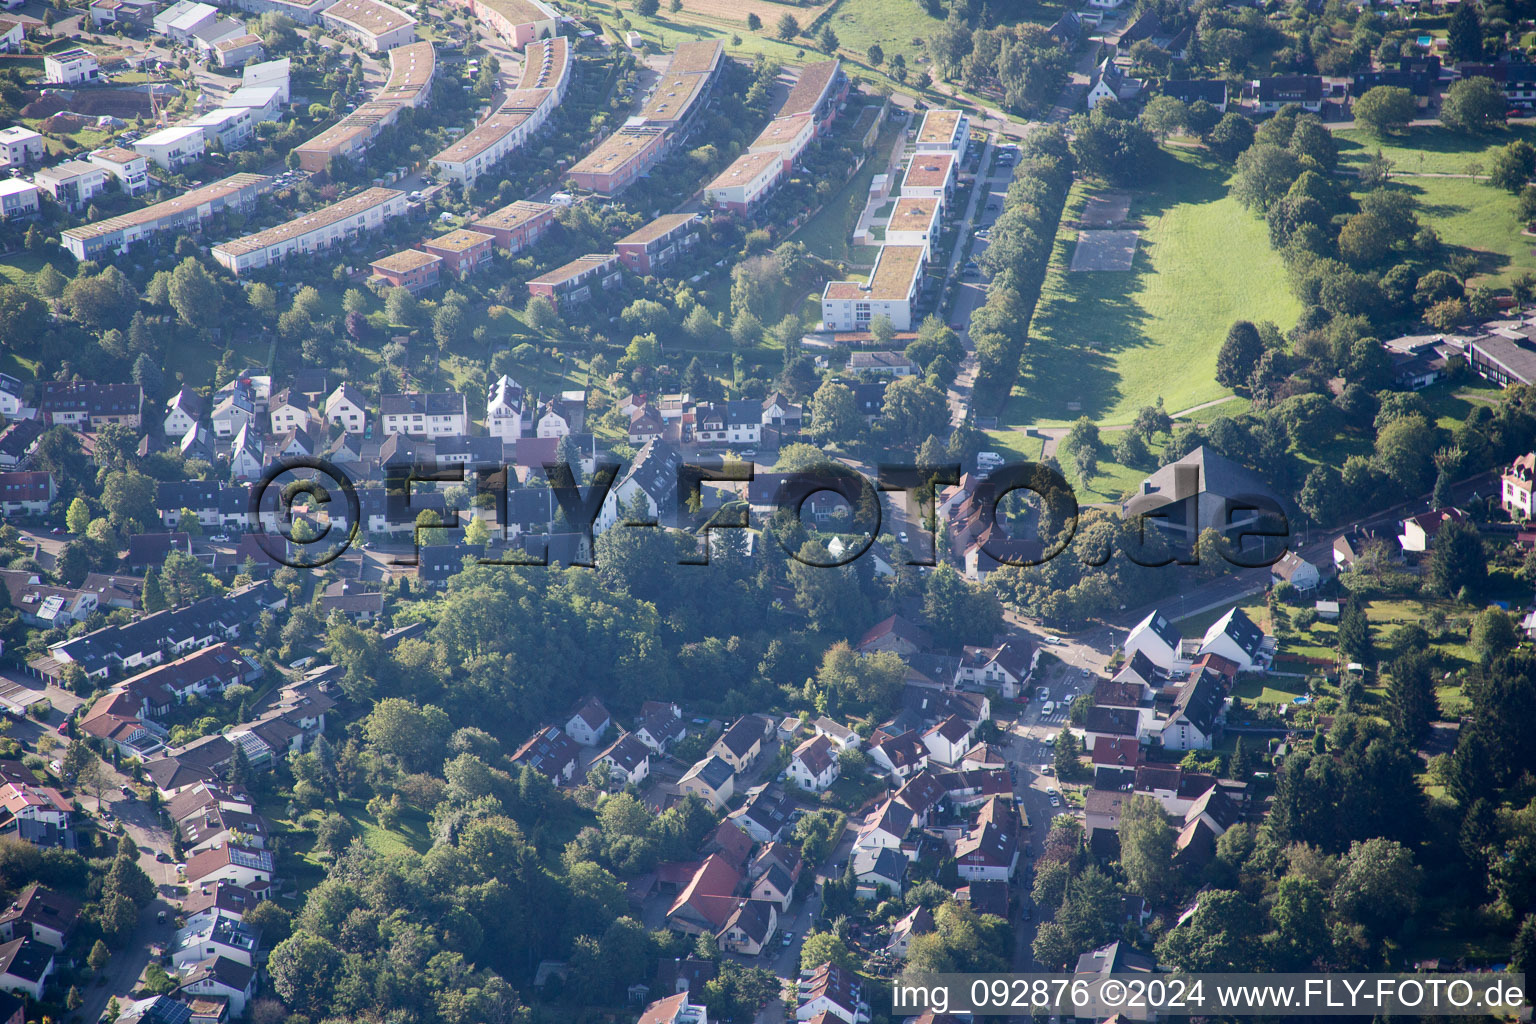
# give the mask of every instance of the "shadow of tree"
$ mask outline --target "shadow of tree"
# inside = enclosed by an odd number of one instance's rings
[[[1149,316],[1134,300],[1145,274],[1155,272],[1156,244],[1143,234],[1130,271],[1069,272],[1078,231],[1065,227],[1058,232],[1045,289],[1031,331],[1014,393],[1003,414],[1009,424],[1030,423],[1040,419],[1073,419],[1081,415],[1097,418],[1123,398],[1114,361],[1123,351],[1158,344],[1145,330]],[[1128,220],[1146,227],[1176,205],[1212,203],[1226,196],[1228,169],[1215,161],[1179,159],[1161,149],[1142,187],[1134,189]],[[1077,223],[1089,196],[1108,189],[1092,186],[1079,194],[1063,215],[1063,225]]]

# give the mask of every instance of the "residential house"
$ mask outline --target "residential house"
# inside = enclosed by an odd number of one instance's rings
[[[228,958],[249,968],[254,966],[253,962],[260,944],[260,931],[242,920],[215,913],[199,926],[181,928],[172,940],[170,954],[172,961],[178,969],[186,969],[212,958]]]
[[[606,709],[596,697],[588,696],[581,701],[565,724],[565,732],[583,747],[592,747],[601,743],[611,723],[611,717]]]
[[[710,854],[695,870],[668,910],[666,918],[669,928],[687,935],[707,934],[716,936],[736,909],[739,901],[736,892],[742,881],[740,873],[720,854]]]
[[[1019,819],[1010,799],[995,797],[983,804],[972,826],[955,844],[955,858],[959,876],[966,881],[990,880],[1009,881],[1012,877],[1019,861]]]
[[[1321,77],[1316,75],[1284,75],[1263,78],[1257,81],[1257,109],[1259,113],[1271,113],[1287,106],[1296,105],[1309,112],[1319,112],[1323,102],[1323,82]]]
[[[273,855],[268,851],[225,843],[195,854],[186,861],[186,878],[189,886],[215,885],[221,880],[250,888],[256,883],[270,883],[274,872]]]
[[[935,929],[935,923],[932,914],[926,907],[919,905],[892,926],[892,936],[886,947],[886,951],[899,959],[905,959],[909,951],[911,940],[922,935],[932,933]]]
[[[367,415],[367,406],[362,394],[352,384],[342,383],[326,399],[324,413],[326,422],[339,425],[349,433],[362,433],[366,425]]]
[[[838,749],[826,736],[816,735],[800,744],[793,752],[788,769],[788,777],[803,788],[815,793],[825,792],[838,777]]]
[[[863,982],[852,972],[829,962],[820,965],[807,973],[803,972],[797,987],[799,1005],[794,1015],[798,1021],[809,1021],[824,1013],[839,1020],[844,1024],[868,1024],[871,1018],[870,1005],[865,997]]]
[[[699,761],[678,781],[679,793],[695,795],[706,801],[717,811],[721,810],[731,799],[734,794],[735,772],[731,765],[719,757],[711,755]]]
[[[1321,582],[1321,574],[1316,566],[1293,551],[1287,551],[1280,561],[1271,566],[1272,583],[1288,582],[1303,592],[1309,592],[1317,588]]]
[[[718,738],[708,753],[723,760],[736,772],[744,771],[751,766],[762,752],[764,735],[763,720],[754,715],[748,715],[739,719]]]
[[[899,896],[904,890],[909,858],[900,850],[888,847],[856,847],[852,851],[851,868],[856,883],[855,894],[857,898],[881,900],[891,895]]]
[[[649,776],[651,750],[633,733],[625,732],[599,754],[592,763],[607,768],[611,779],[625,785],[638,785]]]
[[[687,988],[676,994],[649,1004],[641,1014],[638,1024],[708,1024],[707,1009],[702,1003],[689,1002],[689,992]],[[698,990],[702,994],[702,984]]]
[[[995,647],[964,646],[955,679],[957,685],[966,684],[996,688],[1005,699],[1014,699],[1027,690],[1038,662],[1040,651],[1034,644],[1021,637],[1014,637]]]
[[[24,993],[34,1000],[41,1001],[44,990],[55,969],[55,949],[46,943],[25,936],[0,944],[0,991],[15,994]]]
[[[69,943],[80,915],[80,903],[35,882],[25,888],[0,915],[0,939],[9,942],[22,938],[29,938],[57,950],[63,950]]]
[[[1264,634],[1240,608],[1234,607],[1209,627],[1198,650],[1198,655],[1215,654],[1233,662],[1239,672],[1266,670],[1273,658],[1274,640]]]
[[[0,510],[6,517],[41,516],[47,513],[57,493],[57,487],[51,474],[44,472],[0,471]]]
[[[645,701],[635,725],[634,736],[655,753],[664,754],[674,744],[687,737],[687,727],[682,717],[681,710],[677,705],[669,702]]]
[[[778,922],[778,906],[772,900],[742,899],[715,936],[721,949],[746,956],[755,956],[761,954],[776,933]]]
[[[516,750],[512,757],[512,764],[516,767],[528,766],[557,785],[571,781],[579,758],[579,747],[576,741],[555,726],[544,726]]]
[[[767,843],[779,840],[791,823],[791,818],[796,808],[795,800],[787,793],[778,792],[776,787],[762,786],[751,794],[740,809],[732,813],[728,819],[753,841]]]
[[[240,1017],[255,994],[257,977],[255,968],[236,959],[220,954],[188,965],[178,977],[181,993],[220,998],[226,1001],[230,1017]]]
[[[1517,457],[1501,477],[1501,506],[1514,520],[1530,520],[1533,516],[1533,490],[1536,486],[1536,450]]]
[[[1181,634],[1168,618],[1159,611],[1153,611],[1130,631],[1122,647],[1126,661],[1131,662],[1138,654],[1146,659],[1151,665],[1165,673],[1171,672],[1180,657],[1182,638]]]

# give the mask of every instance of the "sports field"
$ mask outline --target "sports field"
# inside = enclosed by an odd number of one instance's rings
[[[1159,151],[1156,173],[1134,196],[1128,217],[1140,227],[1140,243],[1129,273],[1071,273],[1068,269],[1077,242],[1075,228],[1091,191],[1079,183],[1070,195],[1019,379],[1004,415],[1007,425],[1066,423],[1084,414],[1105,425],[1128,424],[1140,408],[1162,398],[1171,413],[1228,395],[1214,380],[1216,354],[1234,319],[1269,320],[1290,329],[1301,309],[1289,289],[1281,259],[1270,249],[1266,226],[1227,195],[1226,168],[1196,153]]]

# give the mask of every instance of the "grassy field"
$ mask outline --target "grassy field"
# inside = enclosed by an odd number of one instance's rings
[[[1264,224],[1227,195],[1225,169],[1192,152],[1160,152],[1145,188],[1137,194],[1130,215],[1145,225],[1132,272],[1067,273],[1076,237],[1072,225],[1086,200],[1087,188],[1075,186],[1057,241],[1021,376],[1005,417],[1010,424],[1061,424],[1084,414],[1103,424],[1128,424],[1140,408],[1162,397],[1171,412],[1223,397],[1228,392],[1214,381],[1215,354],[1235,319],[1271,320],[1287,330],[1301,309],[1290,292],[1279,256],[1271,250]]]
[[[1503,287],[1523,272],[1536,271],[1536,256],[1533,251],[1536,240],[1522,234],[1515,214],[1516,198],[1508,192],[1473,179],[1415,177],[1396,180],[1394,187],[1412,193],[1420,204],[1420,219],[1434,228],[1445,244],[1472,252],[1479,260],[1478,273],[1470,283]]]
[[[902,54],[911,73],[915,75],[925,65],[928,39],[941,24],[941,19],[930,16],[920,0],[836,0],[827,21],[838,37],[840,48],[863,58],[870,46],[879,43],[887,62],[896,54]],[[1060,17],[1066,5],[1059,3],[1040,3],[1035,0],[1011,0],[990,5],[993,15],[1001,23],[1033,22],[1048,25]]]
[[[851,245],[852,235],[869,194],[870,184],[874,176],[887,166],[893,146],[901,139],[907,122],[887,120],[878,136],[875,148],[856,175],[830,198],[818,212],[803,224],[790,236],[790,240],[803,242],[812,253],[830,260],[842,262],[859,262]],[[857,247],[861,250],[873,250],[873,247]]]
[[[1379,149],[1394,165],[1395,171],[1407,174],[1466,174],[1468,165],[1474,162],[1486,163],[1486,151],[1517,139],[1536,140],[1536,126],[1516,125],[1507,130],[1487,135],[1465,135],[1438,127],[1422,127],[1383,139],[1361,129],[1335,130],[1341,165],[1348,166],[1363,163]]]

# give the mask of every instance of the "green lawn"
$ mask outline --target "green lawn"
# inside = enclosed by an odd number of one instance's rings
[[[1487,135],[1466,135],[1438,127],[1423,127],[1383,139],[1361,129],[1335,130],[1341,164],[1347,166],[1365,162],[1378,149],[1393,162],[1395,171],[1407,174],[1466,174],[1469,162],[1480,161],[1486,166],[1487,150],[1518,138],[1536,141],[1536,126],[1517,125],[1507,130]]]
[[[1394,187],[1411,193],[1420,202],[1420,220],[1433,227],[1445,244],[1466,249],[1479,257],[1478,274],[1471,283],[1503,287],[1522,272],[1536,271],[1535,239],[1522,234],[1515,214],[1516,200],[1512,194],[1474,179],[1414,177],[1397,179]]]
[[[941,19],[930,16],[921,0],[836,0],[827,19],[837,36],[840,48],[863,57],[872,44],[880,44],[887,62],[896,54],[902,54],[911,73],[915,75],[925,64],[917,59],[927,56],[927,41],[942,23]],[[1066,7],[1061,3],[1040,3],[1035,0],[1010,0],[990,5],[993,16],[1001,23],[1031,22],[1050,26]]]
[[[1010,424],[1062,424],[1085,414],[1101,424],[1128,424],[1140,408],[1162,397],[1172,413],[1228,394],[1214,379],[1216,353],[1234,319],[1273,320],[1283,329],[1291,328],[1301,307],[1290,291],[1280,257],[1270,248],[1265,224],[1227,195],[1226,169],[1193,151],[1159,152],[1148,182],[1136,195],[1130,214],[1144,225],[1132,272],[1067,273],[1077,233],[1072,227],[1090,191],[1079,183],[1069,199],[1019,380],[1005,416]]]
[[[877,139],[875,149],[852,179],[828,199],[821,209],[790,236],[790,240],[803,242],[812,253],[830,260],[842,262],[857,262],[851,243],[852,234],[869,195],[870,184],[875,174],[887,166],[892,148],[901,136],[906,123],[886,120]]]

